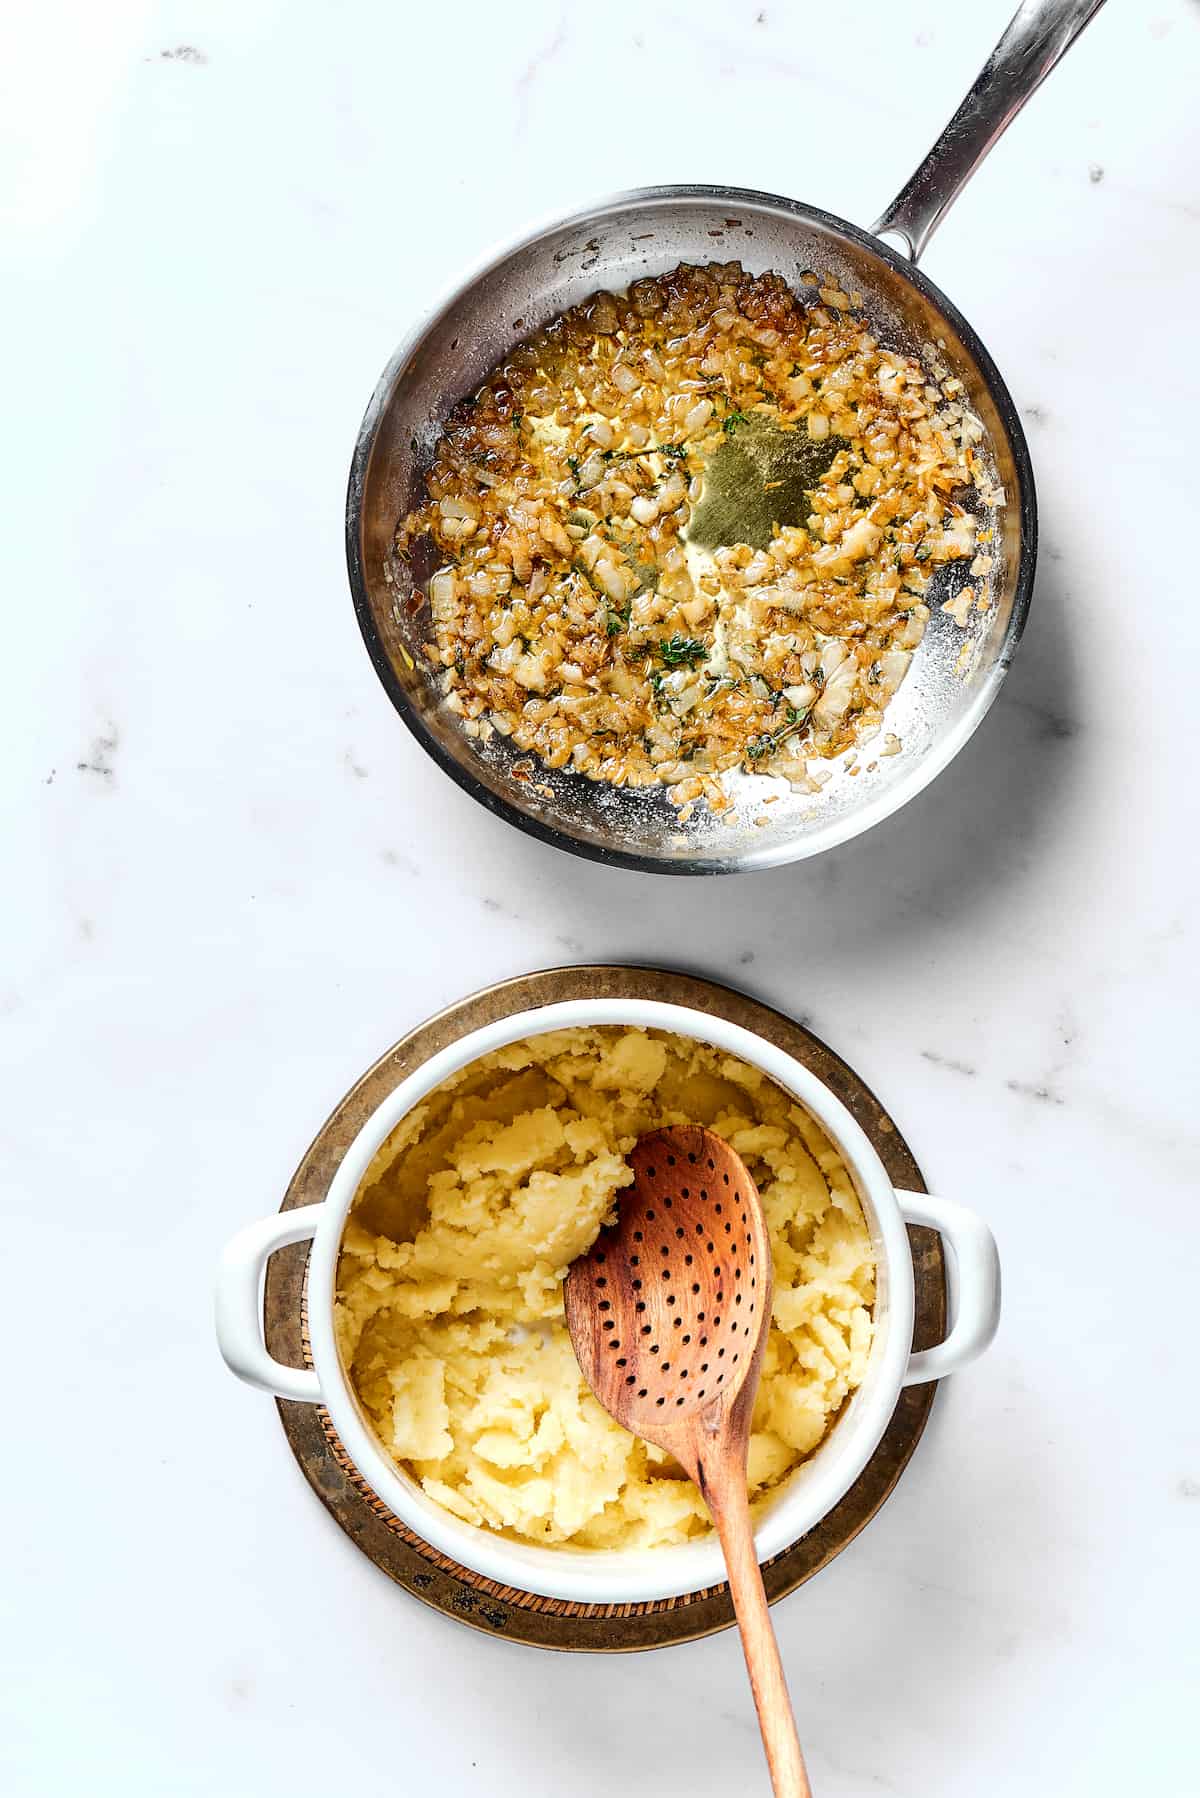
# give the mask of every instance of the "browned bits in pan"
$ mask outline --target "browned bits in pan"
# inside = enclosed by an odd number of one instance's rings
[[[926,625],[928,582],[939,563],[987,558],[968,495],[995,498],[974,445],[981,433],[953,382],[878,344],[848,294],[828,285],[799,299],[777,274],[750,276],[734,263],[680,268],[617,295],[598,293],[520,346],[446,425],[427,478],[428,502],[402,522],[397,541],[402,554],[419,542],[437,565],[427,584],[433,636],[426,652],[468,734],[499,732],[550,768],[568,767],[616,786],[666,785],[680,807],[704,797],[716,811],[729,803],[723,778],[735,770],[780,774],[802,791],[819,791],[831,758],[876,734]]]

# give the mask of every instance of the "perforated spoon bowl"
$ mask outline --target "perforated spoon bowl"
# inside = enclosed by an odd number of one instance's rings
[[[810,1798],[810,1790],[754,1546],[747,1490],[747,1454],[752,1413],[771,1316],[772,1268],[769,1241],[757,1190],[740,1156],[721,1138],[700,1126],[674,1126],[640,1138],[630,1158],[635,1183],[622,1191],[618,1219],[569,1270],[564,1293],[567,1323],[580,1366],[597,1399],[621,1426],[672,1455],[701,1490],[720,1538],[774,1791],[786,1798]]]

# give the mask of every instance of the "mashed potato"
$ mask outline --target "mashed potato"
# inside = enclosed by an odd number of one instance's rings
[[[336,1326],[343,1363],[387,1453],[449,1511],[468,1522],[538,1543],[591,1549],[664,1545],[702,1534],[710,1524],[700,1495],[669,1457],[628,1434],[608,1417],[584,1383],[565,1326],[561,1286],[569,1262],[588,1248],[632,1177],[625,1158],[641,1134],[664,1125],[694,1121],[712,1127],[742,1155],[759,1188],[772,1240],[775,1280],[772,1323],[749,1448],[751,1494],[762,1497],[817,1447],[864,1374],[871,1340],[875,1266],[863,1215],[846,1169],[814,1120],[762,1073],[723,1052],[658,1032],[605,1028],[568,1030],[525,1041],[482,1058],[446,1082],[397,1126],[366,1173],[345,1231],[337,1278]]]

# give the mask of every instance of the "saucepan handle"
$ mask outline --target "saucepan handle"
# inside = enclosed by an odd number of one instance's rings
[[[905,1221],[937,1230],[947,1248],[951,1329],[941,1344],[911,1354],[903,1382],[906,1386],[942,1378],[958,1370],[983,1352],[994,1338],[999,1322],[1001,1298],[1000,1265],[995,1241],[987,1225],[972,1211],[954,1203],[925,1194],[901,1192],[897,1196]]]
[[[217,1343],[228,1368],[249,1384],[283,1398],[312,1403],[322,1400],[316,1371],[291,1367],[274,1359],[266,1348],[262,1328],[261,1283],[267,1260],[278,1249],[313,1237],[324,1209],[321,1203],[271,1215],[244,1228],[227,1243],[219,1268],[215,1307]]]
[[[937,224],[998,138],[1103,4],[1103,0],[1024,0],[966,97],[912,177],[873,226],[874,233],[898,236],[915,264]]]

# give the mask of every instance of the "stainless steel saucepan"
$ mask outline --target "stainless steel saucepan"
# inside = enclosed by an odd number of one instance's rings
[[[915,266],[931,232],[990,148],[1104,0],[1025,0],[971,90],[925,160],[869,232],[812,206],[753,191],[712,187],[658,187],[623,194],[545,226],[496,256],[455,291],[398,349],[371,398],[355,449],[348,492],[347,541],[350,580],[361,629],[380,679],[407,726],[446,772],[492,811],[541,839],[604,862],[663,873],[707,874],[778,865],[842,843],[897,810],[947,765],[983,719],[1013,657],[1028,610],[1036,554],[1036,505],[1027,445],[1012,400],[983,344],[948,299]],[[446,415],[525,337],[598,289],[617,290],[678,265],[736,259],[752,273],[774,270],[800,288],[807,270],[861,295],[865,315],[882,342],[916,355],[935,347],[983,426],[982,444],[1004,496],[992,519],[996,541],[986,612],[977,611],[966,653],[962,629],[934,606],[928,631],[885,721],[902,748],[888,757],[861,754],[855,775],[840,767],[818,797],[791,794],[770,807],[770,827],[755,827],[761,803],[735,804],[731,817],[716,819],[703,807],[683,826],[662,789],[618,790],[561,769],[522,783],[512,776],[513,749],[498,736],[484,747],[464,735],[424,669],[429,607],[413,603],[412,574],[393,551],[396,524],[422,498],[422,481]]]

